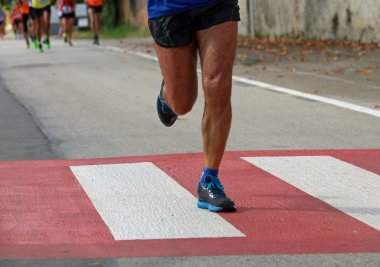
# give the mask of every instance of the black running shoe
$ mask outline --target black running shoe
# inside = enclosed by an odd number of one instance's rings
[[[95,45],[99,45],[100,43],[99,44],[99,39],[98,35],[95,35],[93,38],[93,44]]]
[[[162,81],[162,83],[160,91],[157,97],[156,107],[157,109],[158,116],[162,123],[167,127],[168,127],[172,126],[178,117],[178,115],[172,111],[163,98],[162,93],[163,93],[164,81]]]
[[[198,183],[198,200],[197,204],[198,208],[207,209],[213,212],[232,212],[236,211],[235,204],[232,200],[227,197],[224,191],[224,188],[220,181],[217,177],[207,176],[204,183]]]

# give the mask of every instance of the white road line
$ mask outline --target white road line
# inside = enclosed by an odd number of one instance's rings
[[[239,82],[269,90],[283,93],[291,95],[310,100],[312,100],[332,105],[342,108],[366,114],[371,115],[376,117],[380,117],[380,111],[370,108],[365,107],[347,102],[330,98],[319,96],[301,92],[296,90],[278,86],[246,78],[238,76],[233,76],[233,80]],[[122,52],[138,56],[154,61],[158,61],[158,58],[154,56],[145,53],[122,49],[115,47],[107,46],[106,49],[113,51]],[[200,72],[199,68],[197,72]]]
[[[295,90],[277,86],[270,84],[241,77],[233,76],[233,79],[236,81],[260,87],[265,89],[283,93],[299,97],[306,99],[320,102],[333,105],[339,107],[350,110],[363,113],[374,116],[380,117],[380,111],[373,109],[364,107],[354,104],[338,100],[320,96],[305,93]]]
[[[247,157],[243,159],[281,179],[307,193],[321,200],[355,218],[379,230],[380,230],[380,176],[345,162],[329,156],[295,156],[291,157]]]
[[[246,236],[217,214],[196,208],[197,199],[163,171],[150,162],[142,163],[116,164],[103,165],[71,166],[71,169],[116,240],[164,239],[173,238],[196,238],[219,237],[241,237]]]

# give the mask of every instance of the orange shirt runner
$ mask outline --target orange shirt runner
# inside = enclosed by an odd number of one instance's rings
[[[103,0],[88,0],[86,1],[87,5],[92,6],[102,6],[103,4]]]

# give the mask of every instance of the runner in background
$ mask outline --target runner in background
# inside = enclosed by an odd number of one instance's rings
[[[51,22],[50,24],[51,12],[51,0],[48,0],[48,5],[44,8],[43,12],[42,29],[42,37],[43,43],[46,47],[46,48],[50,49],[50,28]],[[43,1],[45,0],[42,0]]]
[[[50,29],[50,7],[51,1],[49,0],[32,0],[32,5],[34,9],[35,23],[34,22],[36,38],[37,46],[38,51],[43,52],[43,48],[41,40],[42,40],[42,33],[46,33],[47,29]],[[50,42],[48,36],[44,35],[44,40],[47,47],[50,48]]]
[[[22,21],[23,27],[23,32],[24,38],[26,42],[26,48],[28,49],[30,48],[29,37],[29,29],[28,25],[29,19],[29,11],[30,13],[28,2],[27,4],[24,0],[20,0],[21,4]]]
[[[14,3],[10,16],[10,17],[12,28],[16,39],[21,39],[22,37],[23,28],[22,25],[22,18],[21,7],[22,3],[18,0]]]
[[[67,40],[66,36],[63,36],[63,28],[62,13],[59,9],[58,12],[59,13],[57,13],[60,25],[58,33],[58,38],[61,39],[63,38],[66,44]],[[58,4],[58,1],[57,2]]]
[[[60,10],[62,14],[62,28],[64,36],[64,40],[71,46],[73,45],[72,42],[72,35],[73,27],[75,16],[75,0],[60,0]]]
[[[90,20],[90,25],[93,37],[93,44],[98,45],[99,45],[99,37],[100,21],[100,17],[102,10],[103,4],[103,0],[86,0],[87,8]]]
[[[37,45],[36,31],[36,27],[35,22],[36,24],[35,15],[35,11],[32,4],[32,0],[28,0],[29,10],[29,19],[30,25],[29,30],[29,34],[31,38],[32,42],[32,46],[37,49],[38,48]]]
[[[4,39],[3,38],[5,34],[6,15],[6,14],[2,7],[2,5],[0,2],[0,39]]]

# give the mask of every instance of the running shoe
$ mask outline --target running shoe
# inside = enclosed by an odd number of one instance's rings
[[[71,40],[70,40],[68,40],[69,47],[70,45],[72,48],[73,44]]]
[[[37,48],[37,41],[36,40],[32,40],[32,45],[36,50]]]
[[[65,33],[63,33],[63,37],[64,43],[67,43],[68,39],[67,38],[67,34]]]
[[[98,35],[95,35],[93,38],[93,44],[95,45],[99,45],[100,43],[99,44],[99,39]]]
[[[158,116],[161,122],[167,127],[169,127],[173,125],[178,117],[178,115],[172,111],[163,98],[162,93],[163,93],[164,81],[162,81],[162,83],[160,91],[157,97],[156,106]]]
[[[43,51],[43,47],[41,43],[38,43],[37,46],[37,50],[42,53]]]
[[[220,181],[217,177],[210,176],[206,176],[205,181],[198,183],[198,198],[197,207],[203,209],[207,209],[213,212],[232,212],[236,211],[235,204],[232,200],[227,197],[224,191],[224,188]]]
[[[47,35],[46,34],[43,38],[43,43],[46,47],[46,48],[50,49],[50,41]]]

